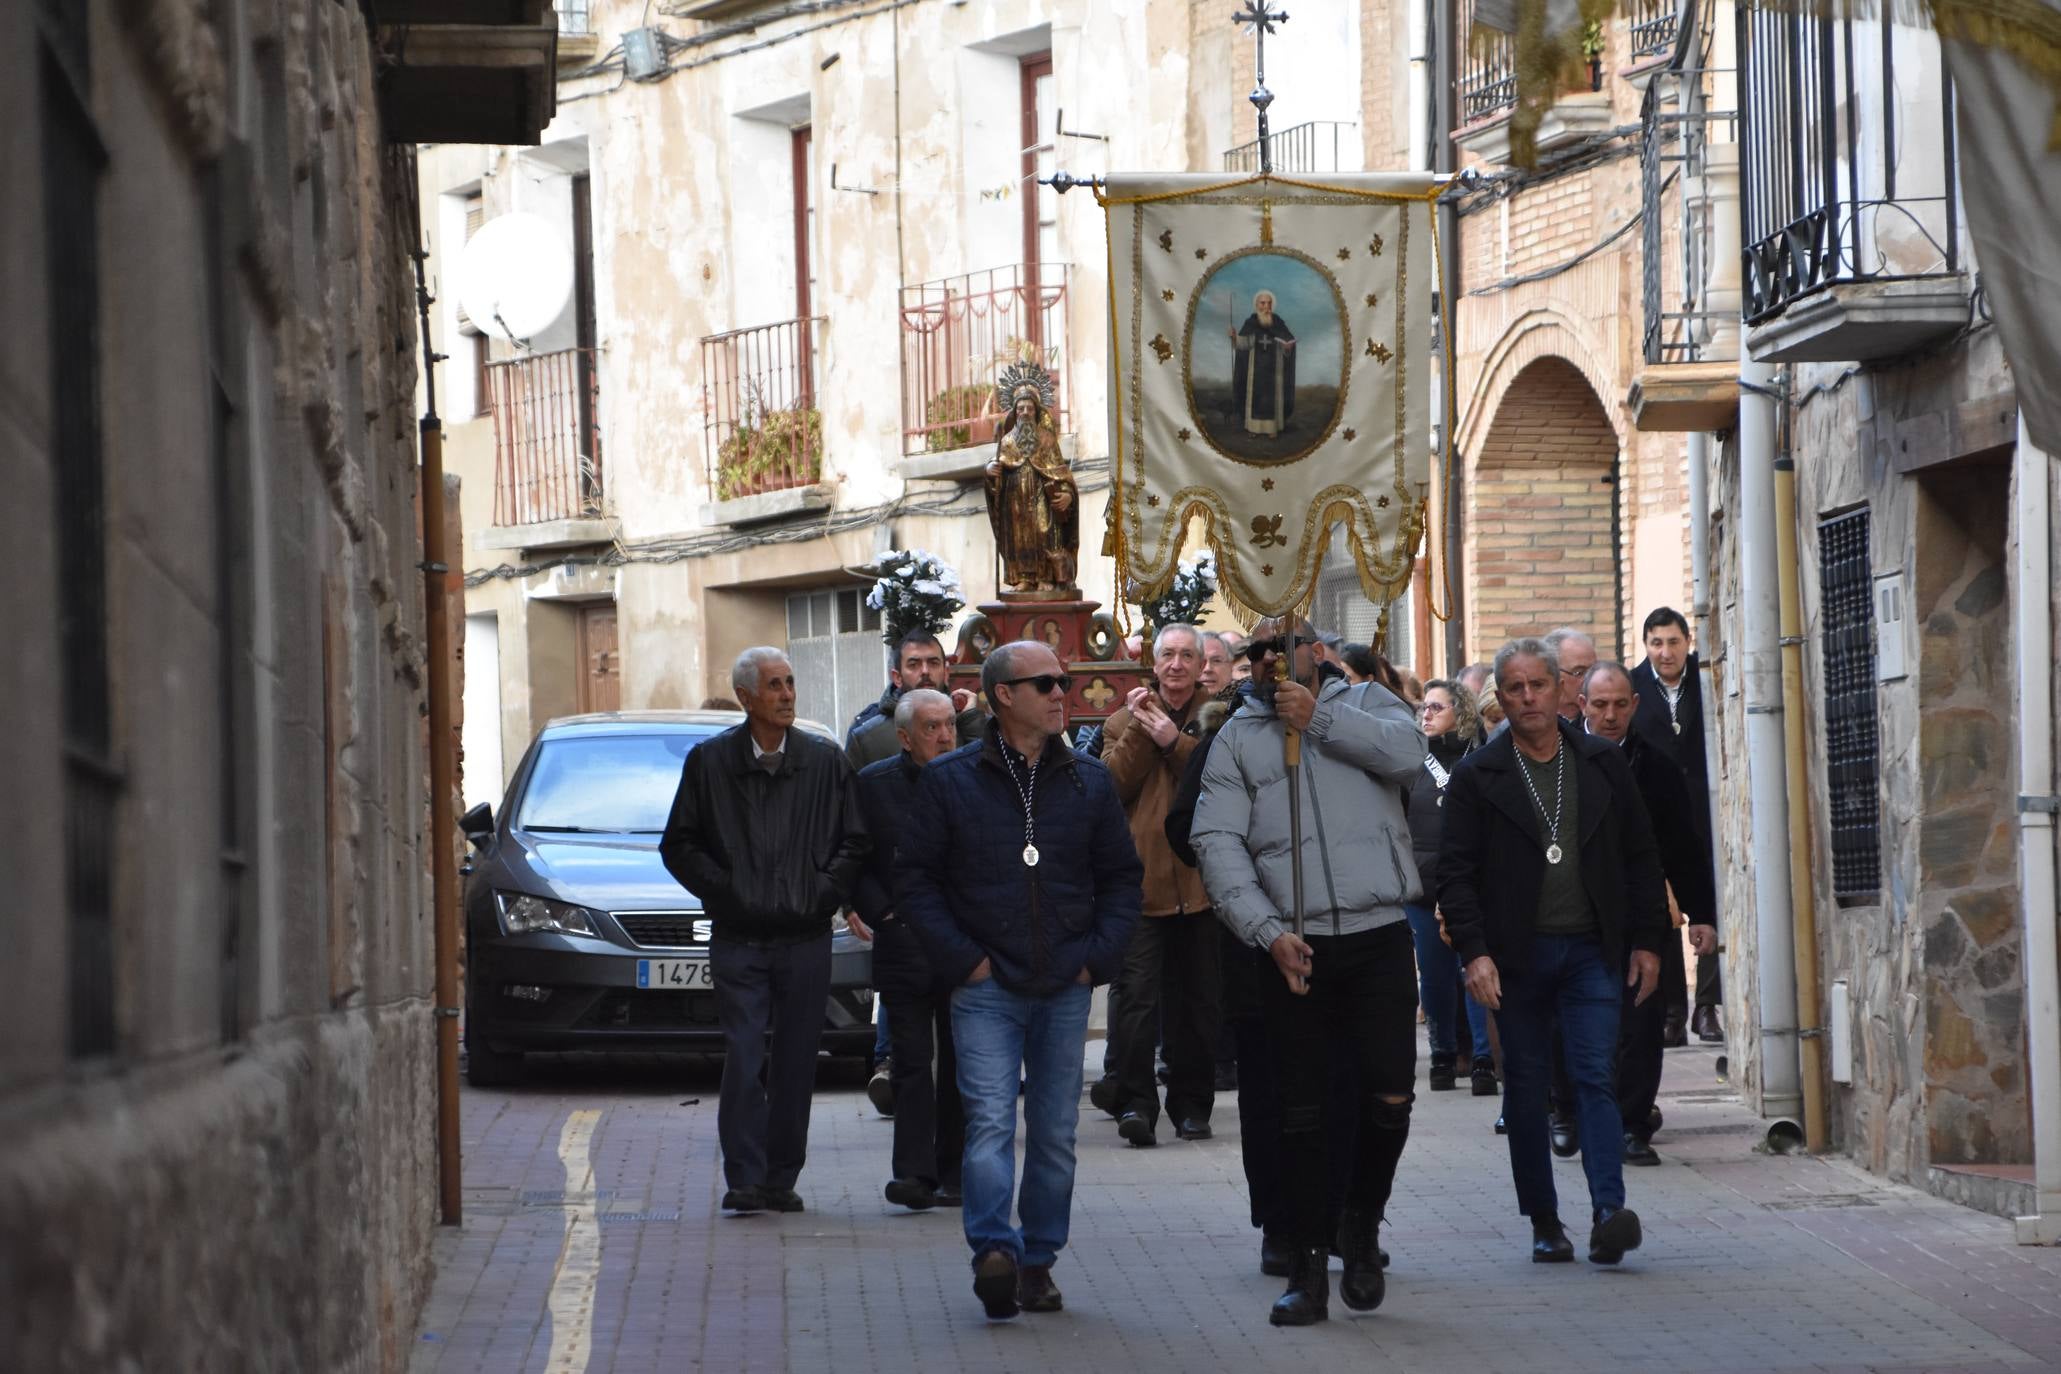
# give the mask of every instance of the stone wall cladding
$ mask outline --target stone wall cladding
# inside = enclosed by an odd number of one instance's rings
[[[1799,368],[1794,429],[1812,880],[1823,986],[1848,983],[1854,1027],[1854,1083],[1827,1089],[1832,1142],[1871,1170],[1925,1187],[1930,1163],[2015,1160],[2025,1133],[2015,843],[2008,810],[2012,786],[2007,514],[2008,480],[1997,469],[1937,467],[1906,478],[1893,467],[1917,416],[2010,390],[2009,374],[1993,330],[1931,356],[1866,372],[1831,366]],[[1882,882],[1879,901],[1840,903],[1832,889],[1825,763],[1821,586],[1815,531],[1821,517],[1867,505],[1875,573],[1904,572],[1912,608],[1907,636],[1908,676],[1878,684]],[[1718,770],[1723,778],[1719,862],[1733,1073],[1753,1102],[1762,1088],[1761,1046],[1752,1019],[1758,939],[1747,863],[1751,850],[1743,708],[1735,686],[1739,627],[1737,443],[1727,439],[1714,489],[1713,552],[1718,635],[1708,647],[1722,704]]]
[[[0,1079],[0,1350],[7,1369],[390,1371],[405,1368],[427,1282],[436,1193],[420,575],[416,570],[415,339],[406,153],[383,144],[373,98],[377,70],[362,8],[317,0],[245,0],[242,54],[213,50],[222,8],[180,0],[93,0],[94,121],[109,152],[102,197],[103,351],[110,664],[123,782],[114,844],[117,1050],[108,1061],[66,1060],[63,898],[25,932],[20,969],[0,969],[0,997],[58,1031],[9,1039]],[[229,352],[245,370],[229,386],[251,487],[250,538],[236,578],[250,588],[248,644],[232,662],[251,684],[249,715],[225,721],[219,642],[231,620],[213,577],[222,525],[211,487],[204,157],[237,142],[249,150],[222,185],[231,240],[223,296],[241,309]],[[223,754],[227,729],[248,762],[250,871],[236,982],[224,975]],[[41,190],[32,174],[1,213],[9,259],[36,253]],[[63,843],[8,849],[21,891],[64,893]],[[0,85],[35,90],[36,39],[16,27],[15,8],[1,23]],[[53,692],[22,700],[21,737],[53,761],[62,741]],[[47,618],[0,620],[25,655],[56,659]],[[229,109],[219,67],[246,60],[264,99]],[[17,432],[13,387],[0,398],[0,436]],[[19,369],[40,396],[50,373]]]

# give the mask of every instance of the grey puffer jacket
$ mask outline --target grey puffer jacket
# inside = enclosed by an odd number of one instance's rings
[[[1303,853],[1306,934],[1339,936],[1377,928],[1405,919],[1402,904],[1420,899],[1422,892],[1402,796],[1421,768],[1427,743],[1408,704],[1376,683],[1349,685],[1336,677],[1323,685],[1302,747]],[[1292,872],[1282,726],[1271,705],[1252,698],[1222,727],[1209,750],[1190,839],[1218,917],[1244,942],[1266,949],[1292,922]]]

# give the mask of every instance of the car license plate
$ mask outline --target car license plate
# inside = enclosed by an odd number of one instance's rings
[[[670,990],[709,989],[713,987],[712,971],[707,959],[637,959],[636,964],[636,986],[640,988]]]

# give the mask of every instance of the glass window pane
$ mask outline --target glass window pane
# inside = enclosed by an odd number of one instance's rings
[[[787,601],[787,633],[790,640],[797,638],[807,637],[809,633],[808,597],[791,595]]]
[[[841,634],[850,633],[858,629],[858,594],[856,590],[845,590],[837,593],[838,619],[837,631]]]
[[[675,733],[628,736],[602,736],[559,739],[543,744],[520,804],[516,827],[528,830],[657,834],[663,831],[681,775],[682,763],[688,752],[715,732]]]
[[[835,633],[833,608],[832,604],[833,596],[832,592],[823,591],[811,595],[811,627],[810,632],[812,636],[827,636]]]

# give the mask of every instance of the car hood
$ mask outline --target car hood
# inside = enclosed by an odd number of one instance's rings
[[[659,857],[657,836],[589,835],[540,835],[517,831],[501,851],[508,886],[582,906],[609,911],[660,910],[700,910],[700,899],[682,887],[670,874]]]

